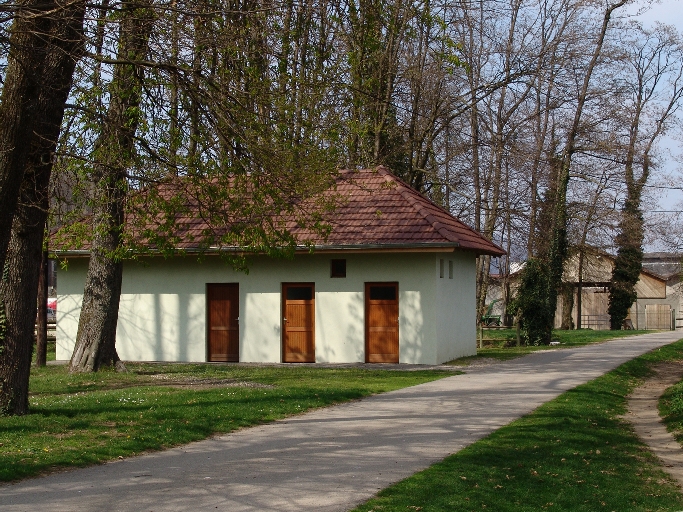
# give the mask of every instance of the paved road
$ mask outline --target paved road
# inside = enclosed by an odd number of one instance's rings
[[[293,418],[150,455],[0,486],[0,510],[5,511],[201,511],[206,510],[249,511],[345,511],[373,496],[380,489],[406,477],[459,450],[571,388],[588,381],[641,354],[683,337],[681,331],[642,335],[581,348],[540,352],[504,363],[476,368],[457,376],[297,416]]]

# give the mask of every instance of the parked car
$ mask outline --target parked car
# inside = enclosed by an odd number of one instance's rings
[[[56,323],[57,298],[48,298],[47,303],[47,323]]]

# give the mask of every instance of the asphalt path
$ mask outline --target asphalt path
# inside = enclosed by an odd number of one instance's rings
[[[373,496],[377,491],[420,470],[478,440],[568,390],[597,377],[639,355],[682,338],[683,331],[641,335],[578,348],[543,351],[503,363],[469,369],[467,373],[341,405],[317,410],[262,426],[247,429],[170,450],[0,486],[0,511],[209,511],[345,511]]]

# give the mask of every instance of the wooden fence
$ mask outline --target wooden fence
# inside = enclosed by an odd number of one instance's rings
[[[672,329],[672,315],[671,306],[667,304],[649,304],[645,306],[645,329],[652,330],[668,330]]]

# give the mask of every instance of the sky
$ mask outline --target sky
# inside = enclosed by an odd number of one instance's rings
[[[636,18],[642,21],[644,25],[648,26],[653,24],[657,21],[673,25],[683,34],[683,0],[661,0],[658,2],[653,2],[649,10],[638,15]],[[673,172],[683,167],[683,163],[676,162],[675,158],[683,156],[683,150],[681,141],[668,136],[661,141],[662,147],[666,149],[673,154],[665,162],[664,166],[667,171]],[[676,210],[680,210],[683,203],[683,190],[673,190],[657,189],[661,194],[659,198],[659,209],[667,211]],[[682,176],[677,186],[683,186],[683,176]],[[631,12],[635,14],[638,10],[633,6]]]

